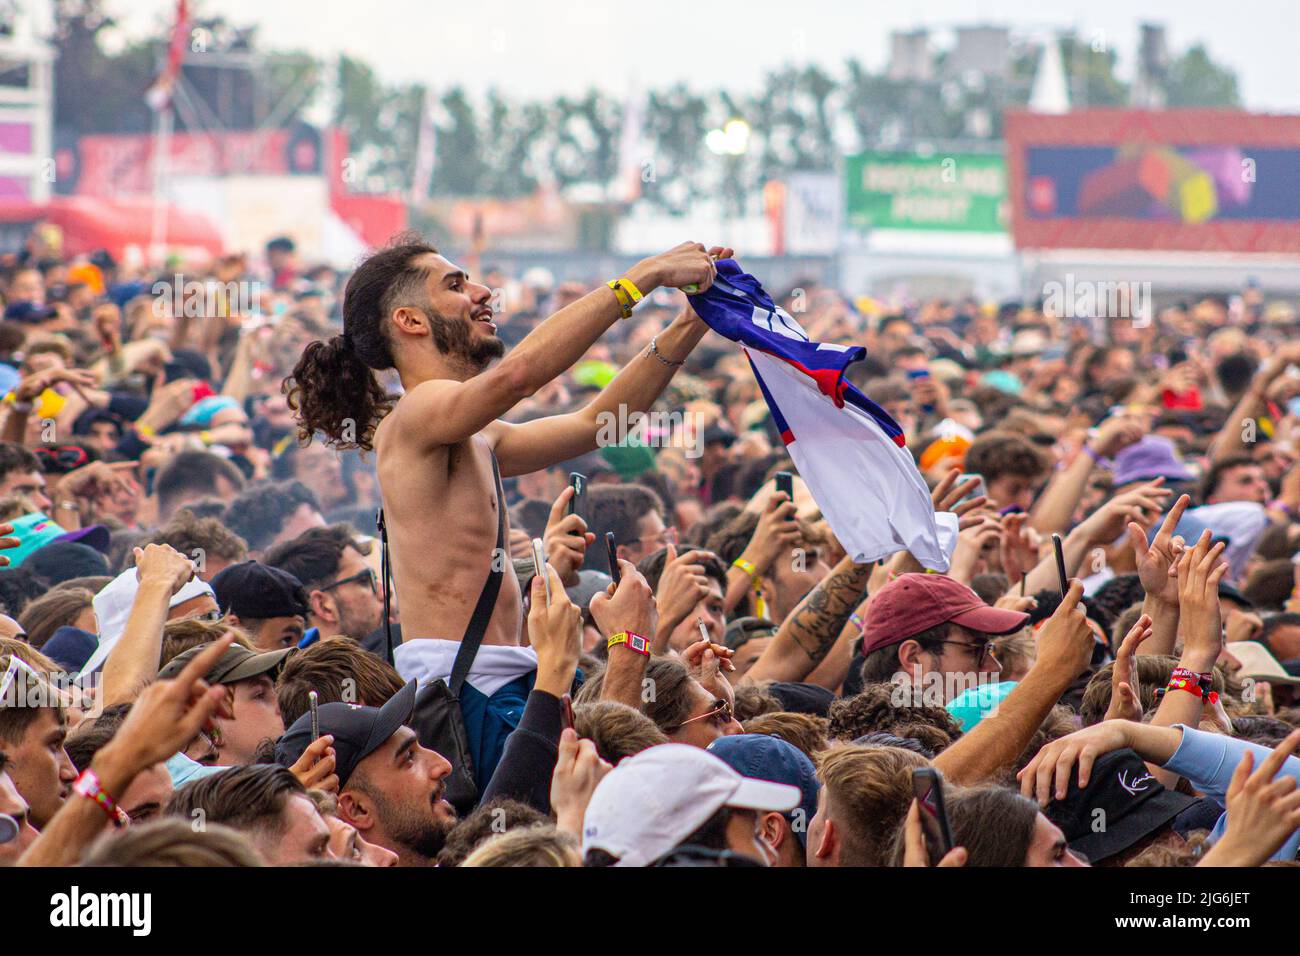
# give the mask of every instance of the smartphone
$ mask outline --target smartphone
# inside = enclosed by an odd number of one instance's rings
[[[928,379],[932,376],[928,368],[922,368],[920,369],[911,369],[906,371],[906,377],[910,380]]]
[[[1052,533],[1052,539],[1060,586],[1061,594],[1064,596],[1069,591],[1069,583],[1065,565],[1061,536],[1057,533]]]
[[[937,866],[939,862],[953,847],[953,839],[943,800],[943,778],[939,771],[931,767],[915,768],[912,773],[913,793],[919,805],[921,823],[930,866]]]
[[[562,711],[562,728],[573,728],[574,722],[573,709],[571,695],[567,693],[561,697]]]
[[[974,489],[957,502],[959,505],[976,497],[984,496],[987,494],[985,485],[981,475],[976,473],[961,473],[957,480],[956,485],[960,486],[968,481],[972,479],[977,479],[978,483]]]
[[[551,607],[551,596],[549,582],[549,577],[547,573],[543,542],[541,538],[532,538],[532,550],[535,575],[541,578],[544,583],[547,608]]]
[[[791,472],[786,471],[776,472],[775,479],[775,483],[776,491],[785,493],[792,502],[794,495],[793,476]]]
[[[310,690],[308,695],[310,711],[311,733],[311,741],[313,742],[320,737],[318,706],[318,693],[314,690]]]
[[[605,543],[607,551],[611,577],[616,587],[618,586],[621,580],[621,572],[618,561],[615,537],[614,532],[605,532]]]
[[[586,501],[587,479],[585,475],[574,471],[569,477],[569,484],[574,490],[568,505],[568,514],[576,514],[585,521],[587,520]]]

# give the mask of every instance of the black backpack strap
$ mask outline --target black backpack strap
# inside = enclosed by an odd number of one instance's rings
[[[381,574],[383,582],[383,613],[385,633],[385,659],[390,666],[395,666],[395,651],[390,614],[390,583],[389,548],[383,509],[381,505],[377,512],[376,522],[381,544]]]
[[[489,567],[489,574],[473,612],[453,665],[449,686],[455,696],[459,696],[484,637],[496,603],[503,575],[503,569],[498,566],[500,557],[504,554],[506,521],[505,516],[505,503],[496,456],[492,452],[492,466],[498,513],[498,534]]]

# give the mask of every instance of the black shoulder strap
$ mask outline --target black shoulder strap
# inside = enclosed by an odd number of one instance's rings
[[[503,571],[498,565],[500,557],[505,553],[505,502],[495,453],[490,451],[498,513],[498,530],[495,548],[491,557],[488,576],[473,612],[455,659],[449,685],[453,693],[458,697],[485,635],[499,592]],[[377,513],[377,526],[381,541],[381,571],[383,579],[383,605],[386,657],[389,664],[395,666],[394,646],[390,617],[390,580],[388,538],[382,506]]]
[[[385,654],[387,663],[395,668],[395,659],[393,637],[390,616],[390,583],[391,575],[389,565],[389,548],[383,509],[381,505],[377,512],[376,522],[381,544],[381,572],[383,587],[383,619],[385,631]]]
[[[468,626],[455,659],[449,683],[452,693],[458,697],[467,678],[490,621],[498,596],[503,575],[503,557],[505,553],[505,503],[496,456],[491,452],[493,474],[498,514],[498,530],[496,544],[490,560],[488,577],[474,609]]]

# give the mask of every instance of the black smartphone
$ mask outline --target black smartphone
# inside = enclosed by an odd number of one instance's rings
[[[1053,533],[1052,538],[1060,586],[1060,590],[1063,597],[1069,591],[1069,583],[1066,570],[1061,536],[1057,533]]]
[[[775,483],[776,491],[785,493],[792,502],[794,495],[793,477],[793,473],[786,471],[782,471],[775,474]]]
[[[568,514],[576,514],[585,521],[587,520],[586,501],[587,479],[585,475],[574,471],[569,477],[569,484],[573,489],[573,493],[568,504]]]
[[[617,549],[614,532],[605,532],[605,543],[607,551],[611,577],[616,587],[617,587],[621,580],[621,572],[618,561],[617,554]]]
[[[572,700],[570,694],[566,693],[561,697],[562,711],[562,728],[573,728],[574,724]]]
[[[939,771],[931,767],[915,768],[912,773],[913,793],[919,805],[921,823],[930,866],[936,866],[953,847],[953,839],[943,800],[943,778]]]

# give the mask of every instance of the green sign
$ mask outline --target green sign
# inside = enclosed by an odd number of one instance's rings
[[[1006,230],[1006,175],[1004,161],[1000,155],[938,152],[926,159],[909,153],[868,153],[847,157],[844,162],[846,181],[847,223],[854,229],[892,229],[974,232],[1002,232]]]

